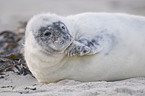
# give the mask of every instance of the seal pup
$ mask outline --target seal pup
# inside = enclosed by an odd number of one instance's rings
[[[34,16],[28,23],[26,29],[24,52],[26,62],[30,70],[39,82],[46,83],[55,82],[64,79],[70,79],[82,81],[86,81],[109,80],[115,80],[124,79],[128,78],[135,77],[145,76],[145,58],[144,60],[145,54],[144,50],[145,46],[145,17],[141,16],[137,16],[125,14],[115,13],[83,13],[64,17],[53,14],[47,13],[46,14],[42,14]]]

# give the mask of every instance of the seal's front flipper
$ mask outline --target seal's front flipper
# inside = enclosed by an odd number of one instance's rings
[[[99,36],[96,36],[92,39],[85,37],[83,37],[78,40],[79,42],[84,44],[85,45],[90,48],[90,52],[86,55],[90,55],[95,54],[99,52],[103,49],[103,45],[102,47],[101,42],[103,41],[103,37]]]
[[[96,38],[91,39],[85,38],[87,37],[82,37],[78,40],[77,41],[73,41],[73,43],[67,48],[66,53],[68,56],[72,56],[77,55],[81,56],[86,55],[90,55],[100,52],[103,48],[104,47],[100,45],[100,40],[101,42],[102,38],[98,36],[94,37]]]
[[[77,41],[73,41],[73,43],[67,48],[66,53],[68,56],[72,56],[76,55],[81,56],[88,54],[91,50],[88,46],[84,45],[84,44]]]

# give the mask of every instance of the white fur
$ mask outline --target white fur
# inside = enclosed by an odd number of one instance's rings
[[[26,32],[25,53],[25,58],[28,66],[30,70],[33,74],[38,80],[40,82],[46,83],[53,82],[63,79],[72,79],[81,81],[85,81],[108,80],[116,80],[128,78],[135,77],[145,76],[145,17],[122,14],[99,13],[84,13],[72,16],[62,17],[52,14],[45,14],[34,16],[30,21],[27,26]],[[74,39],[75,40],[79,39],[80,37],[85,36],[89,38],[93,38],[95,36],[99,34],[108,34],[114,37],[106,38],[102,43],[103,49],[98,53],[93,55],[77,56],[71,56],[73,57],[68,56],[63,53],[57,55],[55,54],[49,54],[38,45],[33,36],[32,31],[36,31],[44,24],[49,24],[51,21],[42,22],[42,18],[50,18],[54,21],[60,20],[65,23]]]

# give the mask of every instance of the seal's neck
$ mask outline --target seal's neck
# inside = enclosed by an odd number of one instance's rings
[[[27,46],[27,44],[25,44],[25,50],[29,50],[27,51],[31,53],[28,54],[32,54],[34,59],[41,59],[39,60],[46,63],[50,63],[48,65],[50,64],[51,65],[49,66],[54,65],[59,62],[63,59],[65,55],[63,51],[60,51],[56,52],[52,50],[51,51],[49,50],[42,49],[42,47],[37,45],[36,42],[33,46],[31,45],[32,46]]]

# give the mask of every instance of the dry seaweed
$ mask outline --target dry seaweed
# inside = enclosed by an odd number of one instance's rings
[[[35,88],[26,87],[25,90],[36,90],[36,86]]]
[[[0,32],[0,78],[4,78],[4,76],[5,72],[10,71],[16,72],[16,73],[25,75],[30,74],[31,74],[25,62],[22,52],[23,44],[22,44],[24,40],[24,34],[25,30],[26,22],[22,23],[21,24],[21,25],[16,32],[8,31],[6,31]]]

